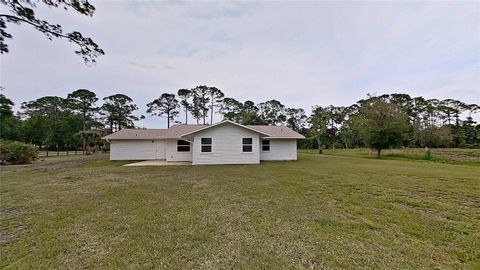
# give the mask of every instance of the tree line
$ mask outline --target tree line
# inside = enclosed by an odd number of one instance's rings
[[[306,123],[307,117],[304,110],[300,108],[288,108],[279,101],[275,100],[270,100],[257,104],[249,100],[243,102],[227,97],[219,88],[202,85],[189,89],[181,89],[174,93],[164,93],[158,98],[147,104],[147,113],[153,116],[167,117],[167,127],[169,127],[171,122],[188,124],[189,114],[196,122],[196,124],[213,124],[214,115],[219,114],[225,119],[231,120],[243,124],[249,124],[253,125],[257,124],[272,125],[289,124],[296,130],[300,130]],[[179,115],[181,110],[184,113],[185,121],[175,121],[175,117]]]
[[[299,147],[319,149],[320,153],[325,148],[344,148],[367,147],[377,149],[378,153],[383,149],[394,147],[480,147],[480,126],[474,121],[472,116],[480,111],[480,106],[451,99],[442,100],[419,97],[411,97],[406,94],[389,94],[378,96],[369,96],[349,106],[312,106],[312,113],[308,116],[303,108],[288,107],[274,99],[258,103],[249,100],[241,101],[228,97],[217,87],[201,85],[190,89],[180,89],[174,92],[164,93],[146,105],[146,114],[167,118],[167,128],[173,123],[189,124],[188,120],[193,118],[195,124],[212,124],[214,115],[245,125],[285,125],[306,136],[305,140],[299,141]],[[0,98],[0,139],[20,141],[51,149],[84,149],[101,144],[101,136],[126,128],[135,128],[135,122],[146,117],[135,113],[140,109],[129,96],[122,94],[116,94],[99,99],[95,93],[86,89],[80,89],[69,93],[66,97],[48,96],[22,103],[18,112],[12,112],[13,102],[2,94]],[[179,119],[181,111],[185,118]]]
[[[476,104],[469,104],[453,99],[440,100],[436,99],[426,99],[422,97],[411,97],[407,94],[400,94],[396,93],[377,96],[369,96],[350,106],[329,106],[325,107],[313,106],[312,113],[309,119],[310,125],[307,132],[311,138],[315,138],[317,146],[321,152],[322,147],[327,148],[351,148],[368,146],[378,150],[378,156],[382,149],[387,149],[391,147],[476,147],[480,146],[480,126],[474,121],[472,116],[480,111],[480,106]]]
[[[45,96],[32,101],[22,102],[20,111],[15,114],[12,109],[14,103],[4,95],[0,93],[0,139],[19,141],[50,149],[70,150],[81,148],[85,151],[90,151],[90,146],[95,145],[98,151],[102,135],[126,128],[135,128],[134,122],[144,117],[133,114],[138,108],[131,98],[123,94],[117,94],[105,97],[101,106],[96,105],[99,99],[94,92],[86,89],[78,89],[65,97],[51,96]]]

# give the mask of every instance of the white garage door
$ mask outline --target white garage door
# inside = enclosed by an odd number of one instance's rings
[[[112,140],[110,147],[110,160],[140,160],[157,159],[157,147],[155,141],[149,140]]]

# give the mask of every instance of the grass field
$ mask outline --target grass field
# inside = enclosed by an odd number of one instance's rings
[[[475,166],[480,167],[480,149],[470,149],[448,148],[434,148],[430,150],[432,155],[429,161],[452,164]],[[405,148],[403,149],[387,149],[382,151],[381,159],[392,160],[426,160],[426,150],[422,148]],[[369,149],[361,148],[359,149],[325,149],[323,154],[330,155],[343,156],[358,157],[376,159],[376,151]],[[318,154],[318,150],[299,150],[305,154]]]
[[[378,160],[355,155],[345,156],[301,153],[297,162],[266,162],[259,165],[211,166],[121,167],[126,162],[109,162],[105,156],[52,157],[31,165],[2,167],[1,182],[1,269],[101,268],[120,269],[223,269],[227,268],[254,269],[258,268],[357,269],[480,269],[480,167],[415,160]]]

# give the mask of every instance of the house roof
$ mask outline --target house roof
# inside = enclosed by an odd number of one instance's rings
[[[249,130],[260,133],[263,137],[285,139],[302,139],[306,137],[285,126],[255,125],[242,125],[225,119],[225,121],[219,122],[213,125],[174,125],[168,129],[124,129],[103,137],[103,139],[112,140],[144,139],[146,140],[155,139],[160,139],[179,138],[226,123],[230,123]]]
[[[161,139],[176,138],[180,138],[182,134],[200,129],[205,127],[205,125],[174,125],[168,129],[123,129],[121,130],[103,137],[103,139],[111,140],[142,139]]]
[[[274,138],[287,138],[304,139],[305,137],[288,127],[284,126],[259,125],[248,125],[246,126],[261,132],[270,135],[267,137]]]

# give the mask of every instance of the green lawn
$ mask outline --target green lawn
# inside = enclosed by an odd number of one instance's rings
[[[302,153],[297,162],[266,162],[259,165],[212,166],[122,167],[125,162],[110,162],[104,157],[82,157],[80,163],[73,162],[80,157],[53,157],[32,165],[7,168],[1,175],[1,269],[99,268],[122,269],[202,269],[251,268],[366,269],[480,269],[480,167],[414,160],[381,160],[352,156],[320,155]]]
[[[433,148],[431,151],[431,156],[430,161],[436,162],[480,167],[480,149],[470,149],[448,148]],[[402,149],[387,149],[382,151],[381,159],[398,160],[426,160],[426,150],[422,148],[404,148]],[[369,158],[376,158],[377,154],[375,150],[361,148],[359,149],[327,149],[322,152],[327,155],[347,156]],[[318,150],[299,150],[306,154],[318,154]]]

